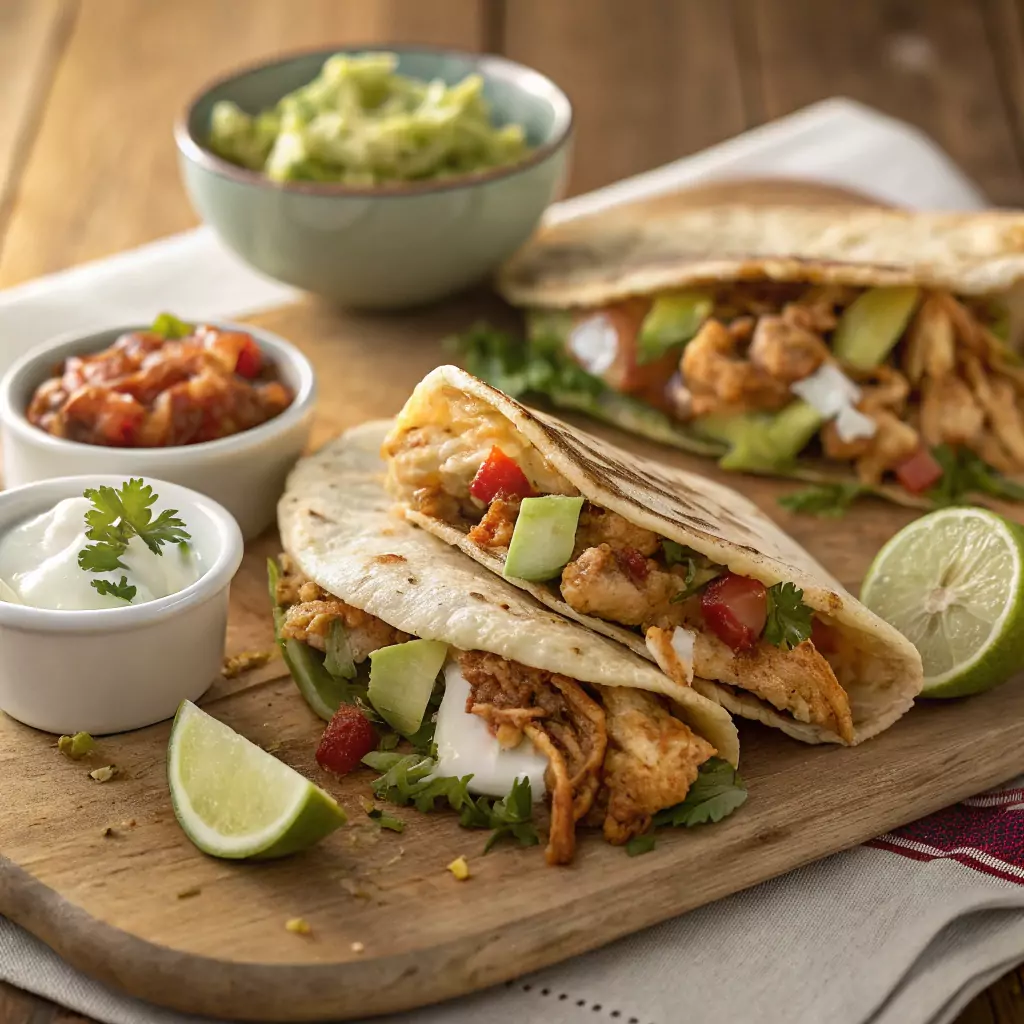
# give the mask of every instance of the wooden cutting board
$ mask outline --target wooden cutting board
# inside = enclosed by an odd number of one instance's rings
[[[368,796],[368,772],[339,783],[318,770],[313,755],[323,724],[306,708],[278,659],[256,671],[214,684],[202,706],[340,797],[352,823],[306,854],[267,864],[238,864],[206,858],[191,845],[174,821],[165,779],[167,724],[102,740],[90,761],[72,762],[56,752],[54,739],[0,715],[0,911],[37,935],[78,968],[130,994],[182,1011],[243,1019],[305,1020],[362,1017],[427,1004],[523,975],[867,839],[1024,771],[1024,687],[1018,681],[973,700],[920,706],[884,735],[856,749],[812,748],[755,726],[741,726],[742,768],[751,795],[743,809],[719,826],[666,833],[648,856],[630,858],[592,834],[583,837],[575,864],[565,869],[546,868],[540,849],[499,848],[483,857],[483,834],[461,830],[452,815],[395,810],[407,824],[403,834],[380,832],[365,818],[358,798]],[[314,445],[359,421],[396,412],[417,380],[445,358],[439,339],[483,316],[502,323],[511,313],[481,293],[425,311],[389,317],[343,315],[312,301],[262,316],[258,322],[297,343],[315,362],[321,395]],[[629,447],[723,480],[754,499],[854,591],[878,547],[915,513],[867,502],[839,521],[788,516],[775,502],[793,484],[721,474],[712,464],[587,425]],[[272,647],[264,568],[278,541],[269,535],[251,545],[233,588],[228,653]],[[725,198],[856,201],[856,197],[794,183],[744,183],[659,202],[691,202]],[[458,883],[444,867],[460,853],[468,857],[472,878]],[[105,785],[90,780],[90,769],[113,761],[123,773]],[[283,925],[298,916],[311,923],[309,936],[290,933]]]

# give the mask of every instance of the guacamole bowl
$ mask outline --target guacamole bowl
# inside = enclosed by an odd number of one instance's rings
[[[241,258],[267,275],[346,306],[367,309],[404,308],[440,299],[481,281],[525,241],[564,182],[570,147],[573,110],[565,94],[544,75],[501,57],[419,47],[339,47],[302,53],[237,72],[208,86],[189,105],[174,129],[185,187],[197,212]],[[211,149],[211,119],[216,105],[227,100],[252,116],[314,80],[327,59],[338,53],[355,57],[370,53],[395,53],[398,75],[452,86],[473,74],[480,75],[494,126],[520,124],[529,150],[516,163],[438,178],[358,184],[316,180],[276,180],[223,158]]]

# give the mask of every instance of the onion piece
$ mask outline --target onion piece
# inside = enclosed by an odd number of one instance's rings
[[[692,682],[694,675],[694,646],[696,638],[695,631],[679,626],[674,629],[672,636],[671,645],[684,669],[687,684]]]
[[[861,389],[833,363],[825,363],[815,372],[791,385],[791,391],[810,405],[826,420],[835,419],[836,429],[841,440],[846,443],[857,439],[873,437],[877,430],[874,420],[859,411],[855,406],[861,397]]]
[[[600,376],[610,369],[617,357],[619,344],[619,335],[612,321],[605,314],[600,313],[583,320],[573,327],[569,335],[567,344],[570,351],[583,368],[595,376]]]

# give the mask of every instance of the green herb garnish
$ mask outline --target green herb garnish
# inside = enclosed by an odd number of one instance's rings
[[[791,583],[779,583],[767,588],[767,619],[763,635],[764,639],[786,651],[810,638],[812,627],[812,610],[802,602],[803,591]]]
[[[367,811],[367,816],[382,829],[387,829],[399,833],[403,832],[406,824],[401,820],[387,814],[379,808],[375,807]]]
[[[168,542],[184,546],[191,538],[175,509],[164,510],[154,520],[152,506],[158,497],[142,479],[132,478],[116,490],[107,485],[83,491],[84,495],[94,505],[86,514],[86,537],[93,542],[78,553],[78,565],[83,571],[99,573],[128,568],[121,560],[132,537],[138,536],[155,555],[162,555],[162,546]],[[114,596],[129,602],[136,596],[137,588],[128,584],[127,578],[123,576],[116,584],[106,580],[95,580],[90,583],[100,594]]]
[[[792,512],[831,518],[841,517],[858,497],[871,493],[871,489],[857,482],[850,481],[816,485],[784,495],[778,499],[778,504]]]
[[[532,796],[529,778],[516,779],[509,794],[500,801],[480,796],[474,802],[471,798],[460,814],[460,826],[467,828],[481,828],[493,830],[484,847],[483,853],[489,852],[498,841],[507,837],[516,839],[521,846],[536,845],[539,841],[536,827],[532,821]]]
[[[700,766],[698,776],[682,802],[655,814],[653,820],[654,826],[690,827],[701,824],[719,822],[741,806],[747,798],[747,790],[738,772],[724,759],[713,757]]]
[[[1001,475],[969,449],[941,445],[933,449],[933,454],[943,469],[943,475],[936,486],[927,492],[927,497],[938,507],[970,503],[969,498],[970,493],[981,493],[994,497],[1017,501],[1024,501],[1024,485]]]
[[[641,855],[652,851],[656,845],[656,836],[654,832],[648,832],[643,834],[635,836],[627,843],[625,848],[628,856],[633,857]]]
[[[436,768],[436,759],[418,754],[404,755],[398,752],[372,751],[361,760],[368,766],[384,773],[370,785],[376,797],[398,806],[412,804],[421,812],[433,811],[438,800],[444,800],[451,809],[458,811],[473,801],[466,790],[472,775],[460,778],[448,777],[429,778]]]
[[[78,732],[72,736],[63,735],[59,738],[57,746],[60,752],[70,758],[76,760],[91,752],[95,745],[94,740],[88,732]]]
[[[151,326],[149,332],[166,340],[177,340],[191,336],[194,331],[194,326],[183,321],[172,314],[164,312],[158,315]]]
[[[661,545],[666,564],[671,568],[676,565],[682,565],[686,567],[683,579],[684,589],[676,593],[669,599],[669,603],[675,604],[680,603],[699,591],[711,581],[721,574],[722,569],[711,566],[706,557],[686,546],[663,538]]]

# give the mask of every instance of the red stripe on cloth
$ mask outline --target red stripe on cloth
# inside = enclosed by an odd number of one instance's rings
[[[1013,789],[985,794],[935,813],[873,840],[866,845],[921,862],[939,859],[952,859],[976,871],[1024,886],[1024,807],[1024,789]]]

